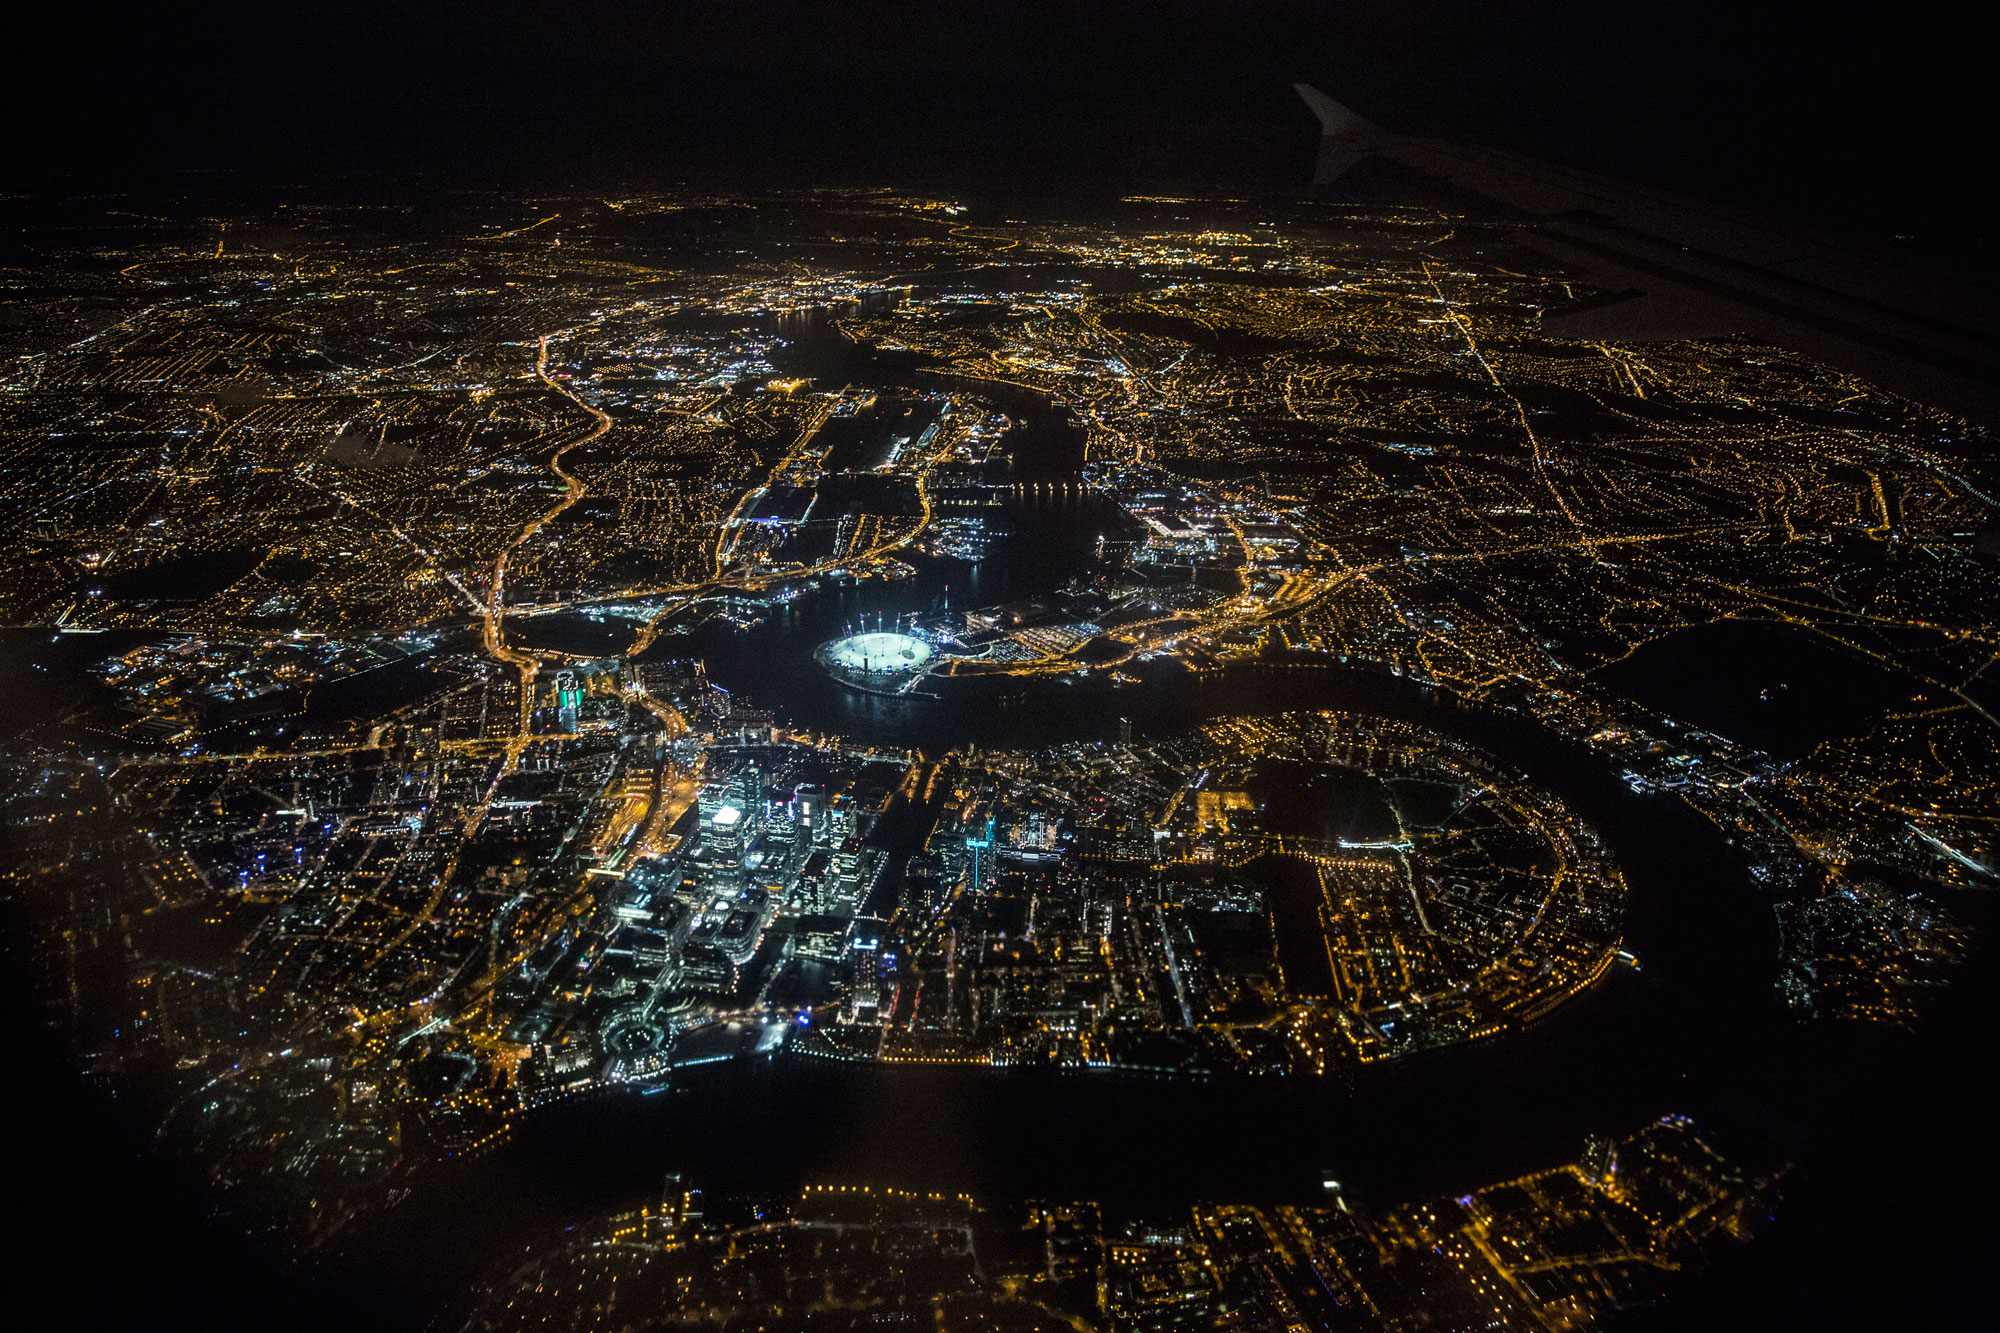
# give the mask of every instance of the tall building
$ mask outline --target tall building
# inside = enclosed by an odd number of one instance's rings
[[[764,870],[769,874],[788,874],[798,867],[797,827],[791,820],[779,817],[767,821],[763,832],[761,845],[764,852]]]
[[[823,841],[827,799],[824,787],[817,785],[802,785],[797,788],[795,796],[795,818],[799,827],[799,836],[801,845],[808,848],[817,841]]]
[[[705,835],[717,812],[730,802],[731,791],[728,782],[712,781],[703,784],[697,794],[697,811],[699,828]]]
[[[659,1217],[665,1230],[670,1233],[678,1230],[687,1219],[690,1197],[690,1193],[686,1188],[682,1177],[677,1172],[664,1176]]]
[[[926,853],[918,853],[907,858],[904,886],[904,901],[910,906],[926,912],[936,909],[944,900],[944,872],[940,857]]]
[[[857,835],[856,818],[853,808],[843,800],[831,805],[827,812],[825,840],[835,846]]]
[[[865,854],[857,839],[850,837],[843,840],[831,857],[831,890],[828,896],[831,910],[850,913],[860,908],[865,874]]]
[[[823,850],[810,853],[804,861],[797,879],[791,903],[802,913],[820,913],[827,910],[828,881],[830,877],[829,854]]]
[[[572,672],[566,670],[558,673],[556,677],[555,690],[560,729],[565,732],[576,732],[584,693]]]
[[[705,891],[718,894],[734,894],[741,891],[744,881],[743,812],[733,805],[723,805],[703,824],[700,875],[701,886]]]
[[[1584,1175],[1598,1184],[1608,1186],[1616,1172],[1616,1140],[1605,1134],[1593,1133],[1587,1137],[1581,1165]]]
[[[991,873],[991,860],[993,853],[995,818],[989,814],[982,827],[982,831],[976,836],[968,834],[965,843],[969,864],[970,885],[974,892],[982,892]]]
[[[762,764],[757,758],[751,758],[742,765],[731,784],[737,805],[752,822],[760,821],[765,815],[764,781]]]

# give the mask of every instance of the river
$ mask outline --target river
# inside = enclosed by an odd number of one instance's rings
[[[716,1194],[787,1193],[808,1182],[887,1184],[1004,1199],[1050,1195],[1095,1198],[1116,1214],[1176,1212],[1197,1199],[1311,1199],[1328,1171],[1380,1203],[1469,1188],[1573,1156],[1591,1131],[1622,1133],[1659,1114],[1679,1111],[1790,1147],[1840,1074],[1819,1057],[1820,1040],[1780,1014],[1772,988],[1776,957],[1770,915],[1719,834],[1679,800],[1635,795],[1598,758],[1519,715],[1459,705],[1450,695],[1386,674],[1319,661],[1261,661],[1198,677],[1162,662],[1129,685],[1038,680],[984,697],[886,699],[847,690],[811,669],[811,647],[875,616],[967,605],[1041,592],[1074,571],[1108,517],[1083,498],[1042,496],[1008,502],[1016,534],[980,566],[918,558],[915,578],[822,588],[748,631],[717,624],[659,642],[655,654],[704,657],[712,680],[797,725],[937,754],[960,745],[1019,748],[1115,737],[1121,716],[1144,738],[1168,736],[1214,716],[1332,707],[1397,717],[1468,741],[1553,790],[1604,832],[1630,879],[1628,941],[1643,969],[1616,967],[1596,989],[1523,1033],[1321,1081],[1298,1078],[1161,1079],[1128,1074],[935,1069],[836,1063],[789,1051],[679,1071],[669,1092],[591,1097],[534,1113],[507,1143],[477,1161],[449,1164],[358,1242],[369,1256],[424,1288],[440,1278],[435,1252],[413,1266],[402,1260],[425,1234],[467,1238],[466,1254],[502,1255],[562,1224],[652,1200],[669,1170]],[[574,629],[613,653],[617,638],[584,621]]]
[[[1095,1198],[1115,1214],[1174,1212],[1197,1200],[1312,1199],[1327,1171],[1378,1203],[1470,1188],[1574,1156],[1589,1132],[1625,1133],[1661,1113],[1686,1112],[1763,1151],[1792,1154],[1836,1114],[1872,1062],[1837,1058],[1855,1038],[1795,1024],[1781,1014],[1772,989],[1776,961],[1770,912],[1715,829],[1676,799],[1636,796],[1597,758],[1519,715],[1471,707],[1405,679],[1314,660],[1259,661],[1200,677],[1157,663],[1133,683],[1036,681],[966,698],[885,698],[848,691],[811,668],[811,648],[872,618],[991,604],[1049,590],[1083,569],[1118,513],[1086,493],[1030,485],[1002,499],[1010,531],[980,563],[916,558],[914,578],[821,588],[746,631],[715,623],[659,640],[652,654],[705,658],[711,679],[799,726],[935,753],[968,743],[1010,749],[1113,738],[1123,717],[1144,738],[1175,734],[1209,717],[1330,707],[1397,717],[1470,742],[1549,788],[1604,832],[1631,885],[1627,940],[1642,969],[1615,968],[1596,989],[1521,1033],[1331,1078],[1160,1079],[1131,1074],[910,1068],[837,1063],[788,1051],[681,1070],[664,1093],[620,1092],[557,1104],[526,1117],[513,1135],[486,1155],[427,1168],[399,1207],[351,1227],[329,1263],[409,1299],[408,1309],[439,1308],[529,1240],[597,1213],[655,1200],[666,1171],[716,1194],[792,1191],[808,1182],[887,1184],[1001,1197]],[[915,364],[889,365],[818,331],[796,360],[816,373],[927,388]],[[521,642],[615,656],[630,636],[621,628],[565,616],[511,623]],[[1058,409],[1026,402],[1023,443],[1042,451],[1023,475],[1058,469],[1072,436]],[[109,647],[46,643],[19,672],[37,689]]]

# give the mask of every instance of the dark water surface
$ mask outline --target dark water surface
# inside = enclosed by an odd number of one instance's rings
[[[1680,801],[1635,796],[1599,760],[1521,717],[1460,707],[1449,696],[1399,678],[1315,661],[1258,662],[1199,677],[1165,662],[1142,670],[1137,683],[1033,681],[972,694],[937,681],[942,698],[886,698],[847,690],[811,667],[817,643],[903,614],[982,605],[1044,592],[1087,568],[1098,534],[1116,520],[1115,510],[1072,492],[1015,495],[1005,507],[1014,532],[981,564],[918,559],[915,578],[822,588],[747,631],[719,624],[659,640],[651,655],[703,657],[715,682],[796,725],[936,755],[964,744],[1017,749],[1115,738],[1122,717],[1144,738],[1178,734],[1208,718],[1312,707],[1397,717],[1469,741],[1554,790],[1605,832],[1632,879],[1628,940],[1645,970],[1616,969],[1598,990],[1523,1034],[1334,1079],[1162,1080],[1122,1074],[1058,1074],[840,1064],[795,1054],[683,1070],[667,1094],[603,1096],[541,1111],[509,1143],[478,1163],[445,1168],[454,1183],[402,1205],[426,1227],[476,1224],[503,1232],[643,1201],[671,1169],[715,1191],[790,1190],[813,1179],[959,1189],[1001,1197],[1064,1193],[1137,1209],[1179,1207],[1198,1198],[1305,1197],[1329,1169],[1384,1199],[1469,1186],[1572,1155],[1586,1134],[1708,1104],[1787,1039],[1771,997],[1774,955],[1769,916],[1719,835]],[[1328,770],[1317,787],[1352,820],[1394,828],[1380,783]],[[622,627],[572,619],[536,626],[534,639],[573,651],[615,653],[629,635]]]
[[[935,698],[885,698],[848,691],[811,667],[813,646],[882,618],[991,604],[1046,592],[1088,569],[1098,536],[1119,521],[1109,504],[1035,479],[1071,439],[1059,414],[1023,403],[1031,441],[1048,451],[1003,504],[1011,531],[982,563],[918,560],[915,578],[823,588],[748,631],[715,624],[660,639],[652,655],[704,657],[712,679],[797,725],[936,755],[956,746],[1024,748],[1115,738],[1122,717],[1144,738],[1177,734],[1211,717],[1329,707],[1399,718],[1466,741],[1552,790],[1604,833],[1631,885],[1627,938],[1643,969],[1615,968],[1595,990],[1523,1032],[1330,1078],[1159,1079],[1130,1074],[853,1065],[786,1052],[680,1070],[664,1093],[620,1092],[562,1103],[532,1114],[491,1153],[427,1170],[398,1208],[350,1227],[326,1261],[411,1316],[451,1299],[529,1241],[594,1214],[655,1200],[668,1170],[713,1193],[791,1192],[812,1181],[966,1191],[988,1198],[1092,1198],[1118,1214],[1174,1212],[1197,1200],[1312,1199],[1329,1171],[1378,1204],[1467,1189],[1575,1156],[1589,1132],[1625,1133],[1664,1112],[1688,1113],[1758,1151],[1792,1156],[1835,1124],[1881,1063],[1852,1057],[1855,1045],[1883,1039],[1800,1027],[1779,1014],[1772,988],[1776,959],[1770,911],[1715,828],[1676,799],[1635,796],[1595,757],[1518,715],[1468,708],[1410,681],[1322,662],[1264,661],[1198,677],[1163,662],[1138,671],[1137,684],[1020,682]],[[1724,732],[1748,680],[1712,668],[1747,651],[1742,645],[1669,646],[1625,668],[1668,690],[1707,681],[1719,702],[1684,701],[1686,717]],[[75,695],[63,674],[114,649],[110,635],[85,644],[14,640],[5,668],[36,699]],[[513,624],[522,642],[615,656],[631,638],[626,627],[564,617]],[[812,373],[922,384],[916,371],[822,342],[800,353]],[[1784,666],[1777,678],[1824,700],[1807,667]],[[1874,696],[1849,682],[1830,689],[1865,714]],[[1795,743],[1809,734],[1803,721],[1757,734]]]
[[[1095,1199],[1121,1214],[1174,1212],[1199,1199],[1311,1199],[1329,1170],[1380,1203],[1465,1189],[1572,1157],[1591,1131],[1625,1132],[1659,1114],[1685,1111],[1785,1145],[1808,1132],[1827,1079],[1843,1077],[1773,1004],[1775,953],[1769,913],[1714,828],[1678,800],[1636,796],[1594,757],[1519,716],[1472,709],[1410,681],[1316,661],[1259,662],[1200,677],[1163,663],[1132,684],[1035,682],[995,695],[889,699],[849,691],[811,669],[811,647],[861,624],[938,606],[979,604],[1044,591],[1080,566],[1104,517],[1085,500],[1049,495],[1011,503],[1018,536],[985,565],[923,561],[914,579],[822,589],[750,631],[714,625],[658,644],[658,655],[704,657],[715,681],[801,725],[936,754],[962,744],[1015,748],[1114,738],[1122,716],[1145,738],[1179,733],[1209,717],[1331,707],[1401,718],[1468,741],[1555,791],[1603,831],[1631,879],[1628,939],[1644,969],[1616,968],[1595,991],[1522,1033],[1328,1079],[1227,1077],[1202,1081],[1134,1075],[845,1064],[789,1052],[681,1070],[664,1094],[620,1093],[553,1106],[530,1117],[512,1139],[479,1161],[449,1164],[375,1228],[353,1239],[376,1262],[426,1286],[439,1276],[435,1255],[412,1268],[400,1258],[426,1234],[466,1237],[467,1253],[503,1254],[558,1225],[653,1199],[667,1170],[716,1193],[790,1192],[809,1182],[884,1184],[1013,1198],[1047,1195]],[[1325,796],[1364,815],[1383,798],[1328,773]]]
[[[1600,682],[1642,704],[1783,759],[1801,758],[1822,741],[1864,732],[1891,707],[1912,695],[1916,682],[1806,629],[1781,623],[1725,619],[1683,629],[1648,643],[1595,673]]]

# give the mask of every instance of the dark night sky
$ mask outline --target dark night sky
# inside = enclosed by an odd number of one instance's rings
[[[7,89],[12,184],[134,179],[197,167],[294,176],[325,171],[409,171],[548,187],[662,180],[851,182],[1030,187],[1053,194],[1159,187],[1291,192],[1309,171],[1315,126],[1288,91],[1292,79],[1314,81],[1385,125],[1514,148],[1553,160],[1852,230],[1918,233],[1952,246],[1978,242],[1986,227],[1967,202],[1994,167],[1980,45],[1944,4],[1679,3],[1548,0],[1441,5],[1398,0],[1104,0],[1088,4],[849,0],[481,0],[108,6],[59,4],[44,32],[16,43]]]

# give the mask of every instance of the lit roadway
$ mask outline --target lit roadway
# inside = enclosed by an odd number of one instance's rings
[[[1116,636],[1126,641],[1119,656],[1089,664],[1094,669],[1112,669],[1138,656],[1240,628],[1269,625],[1292,618],[1318,605],[1357,579],[1410,565],[1477,562],[1519,554],[1572,548],[1597,555],[1603,547],[1682,540],[1692,535],[1748,530],[1755,524],[1720,523],[1673,531],[1594,536],[1580,529],[1572,542],[1527,544],[1484,552],[1422,553],[1345,568],[1329,575],[1294,573],[1270,600],[1242,595],[1202,616],[1172,615],[1121,627]],[[711,563],[716,575],[709,583],[627,588],[563,604],[578,607],[650,595],[674,598],[643,626],[627,653],[635,655],[651,645],[671,616],[706,595],[729,589],[760,590],[775,583],[873,563],[908,545],[930,525],[934,505],[926,483],[931,467],[949,451],[947,442],[918,462],[912,473],[922,507],[918,518],[864,551],[830,558],[813,565],[780,571],[762,571],[752,565],[727,573],[742,517],[773,482],[798,464],[829,411],[820,407],[804,425],[791,449],[775,464],[763,482],[743,493],[719,531]],[[992,674],[1019,675],[1060,674],[1082,669],[1081,644],[1033,662],[984,662],[968,659],[940,659],[931,671],[954,675]],[[559,452],[550,467],[570,488],[563,501],[526,528],[495,561],[496,590],[512,550],[583,495],[583,486],[558,466],[561,452],[601,436],[610,419],[546,376],[543,363],[537,364],[544,381],[599,419],[596,430]],[[487,609],[488,651],[523,671],[525,709],[537,664],[534,658],[506,647],[497,630],[504,610],[497,595]]]
[[[483,643],[488,654],[517,668],[521,679],[520,713],[516,733],[506,742],[504,756],[479,804],[466,815],[461,841],[439,873],[433,877],[430,894],[422,908],[411,914],[406,924],[386,940],[376,955],[385,958],[434,916],[455,873],[460,856],[490,810],[503,779],[513,770],[529,740],[529,721],[533,705],[533,685],[540,666],[538,658],[509,649],[504,642],[505,581],[508,565],[515,551],[585,494],[585,485],[561,467],[561,458],[572,449],[600,438],[612,427],[610,416],[584,402],[547,374],[548,336],[540,337],[534,374],[547,386],[590,414],[594,421],[589,432],[555,450],[547,466],[565,485],[564,498],[528,524],[497,554],[483,618]]]
[[[1595,557],[1597,543],[1593,541],[1548,472],[1541,440],[1532,427],[1525,406],[1503,383],[1478,345],[1469,320],[1446,297],[1427,262],[1422,269],[1436,296],[1437,302],[1445,308],[1448,316],[1460,331],[1473,358],[1477,361],[1495,389],[1508,399],[1530,446],[1534,474],[1540,479],[1571,526],[1583,537],[1584,543]]]
[[[952,438],[941,429],[936,447],[917,462],[911,473],[921,507],[914,521],[862,551],[834,556],[812,565],[778,571],[761,571],[751,566],[727,575],[722,572],[730,558],[739,520],[748,505],[796,460],[825,420],[828,410],[818,410],[786,456],[774,467],[767,480],[741,497],[718,535],[712,562],[718,576],[709,583],[646,589],[628,589],[612,595],[577,600],[568,606],[627,600],[636,596],[672,596],[681,598],[649,619],[626,652],[636,656],[652,643],[670,617],[705,594],[721,589],[761,590],[775,583],[808,578],[840,569],[855,569],[884,560],[919,537],[932,521],[934,504],[927,483],[931,469],[952,451]]]
[[[1752,530],[1757,524],[1724,523],[1687,531],[1627,534],[1557,543],[1535,543],[1484,552],[1443,553],[1427,552],[1348,567],[1327,576],[1294,573],[1270,600],[1242,594],[1201,618],[1190,620],[1186,611],[1120,627],[1115,635],[1122,639],[1149,628],[1178,626],[1170,632],[1126,642],[1121,655],[1087,664],[1090,669],[1107,670],[1121,665],[1140,655],[1240,628],[1272,624],[1293,617],[1321,603],[1354,580],[1410,565],[1474,562],[1567,549],[1585,549],[1594,553],[1601,547],[1686,539],[1690,531],[1715,532]],[[973,659],[945,659],[941,666],[946,674],[1007,674],[1026,675],[1064,673],[1086,667],[1077,657],[1090,640],[1034,663],[983,663]]]
[[[506,646],[504,637],[505,583],[508,565],[515,551],[585,495],[585,484],[561,467],[562,457],[576,447],[595,441],[611,429],[611,418],[601,410],[583,402],[575,393],[549,376],[547,371],[548,335],[540,337],[534,374],[550,389],[562,395],[594,418],[589,432],[556,450],[549,460],[549,470],[564,483],[565,493],[560,501],[523,527],[495,558],[483,623],[483,643],[489,654],[516,667],[521,677],[521,714],[516,742],[527,735],[533,704],[533,685],[540,663],[535,656],[515,652]],[[501,775],[511,770],[520,753],[518,743],[511,746]]]
[[[832,402],[823,400],[817,403],[800,429],[792,446],[771,469],[763,483],[746,491],[724,521],[718,534],[712,561],[713,574],[718,578],[722,576],[725,566],[731,562],[742,517],[769,488],[799,461],[810,443],[832,413]]]

